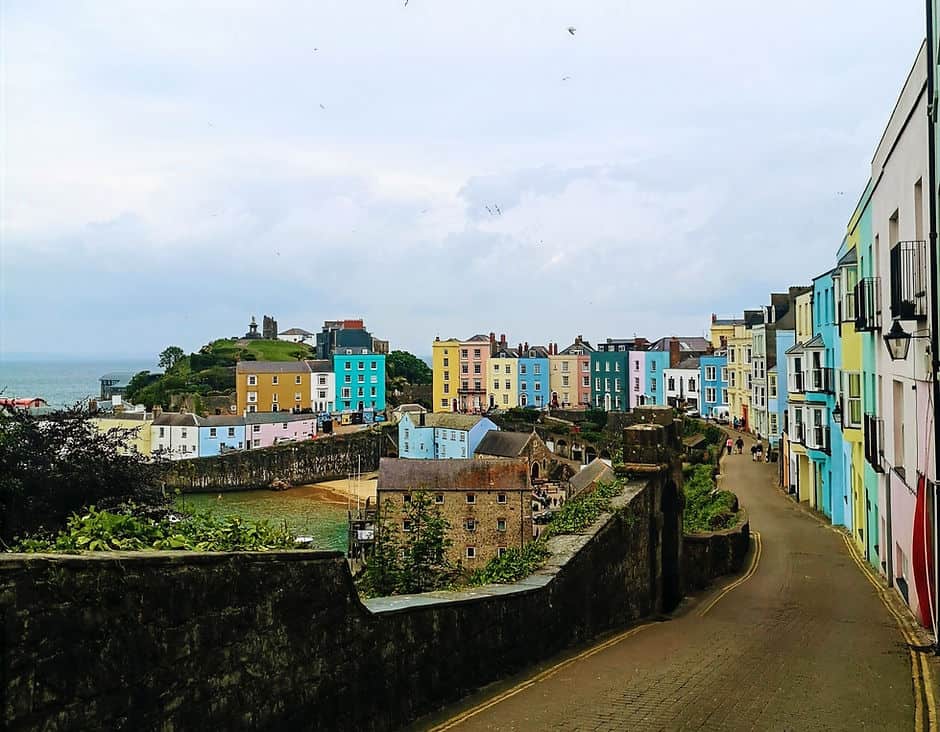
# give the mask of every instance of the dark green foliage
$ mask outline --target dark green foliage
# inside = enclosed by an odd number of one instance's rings
[[[726,529],[734,526],[738,519],[735,509],[735,498],[732,493],[725,491],[716,491],[711,465],[695,465],[684,485],[686,502],[684,510],[683,530],[687,533],[692,533]]]
[[[98,431],[85,412],[75,407],[40,419],[25,412],[0,413],[0,540],[8,543],[18,536],[59,531],[71,515],[92,504],[111,510],[133,503],[137,513],[167,510],[168,504],[161,488],[160,466],[141,455],[126,451],[126,444],[136,430],[113,429],[105,433]]]
[[[543,533],[544,538],[556,535],[580,533],[596,521],[601,514],[610,509],[612,498],[623,492],[624,484],[619,478],[607,483],[600,483],[592,493],[577,497],[565,503],[552,519]]]
[[[538,421],[541,414],[538,410],[518,407],[511,407],[506,414],[507,419],[519,421],[527,423],[534,423]]]
[[[158,365],[166,371],[171,370],[184,356],[183,350],[177,346],[169,346],[159,356]]]
[[[456,580],[457,572],[446,556],[451,543],[448,534],[449,524],[434,504],[431,495],[422,490],[411,494],[411,499],[399,510],[392,500],[386,499],[377,522],[374,549],[360,583],[363,592],[371,596],[420,593],[449,587]],[[405,531],[398,530],[404,521],[410,521],[410,529]]]
[[[158,519],[97,510],[92,505],[84,514],[73,514],[64,530],[51,539],[26,539],[16,548],[22,551],[75,553],[83,551],[129,551],[152,550],[227,551],[258,551],[296,548],[295,538],[285,529],[272,526],[266,522],[249,522],[237,517],[217,517],[207,511],[195,512],[173,521],[169,515]]]
[[[608,420],[606,410],[590,408],[585,411],[585,421],[596,426],[596,431],[599,432],[605,428]],[[591,429],[586,424],[582,429],[587,430]]]
[[[393,350],[386,357],[386,375],[390,385],[398,380],[405,384],[431,384],[433,380],[433,373],[430,367],[421,359],[406,351]]]
[[[517,548],[510,548],[500,557],[493,558],[482,568],[472,573],[468,580],[468,585],[475,586],[490,584],[511,583],[522,579],[531,574],[541,566],[550,554],[545,540],[541,538],[524,546],[521,550]]]

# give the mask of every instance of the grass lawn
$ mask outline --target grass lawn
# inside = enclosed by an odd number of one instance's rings
[[[260,340],[247,341],[245,346],[237,345],[235,341],[228,339],[216,340],[210,345],[214,354],[234,356],[239,353],[251,353],[258,361],[290,361],[297,360],[299,353],[305,358],[313,358],[312,349],[305,345],[282,341],[266,340]]]

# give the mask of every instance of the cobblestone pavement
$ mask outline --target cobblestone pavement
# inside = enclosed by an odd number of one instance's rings
[[[897,625],[850,556],[841,537],[788,499],[775,486],[776,464],[753,463],[745,447],[745,453],[724,458],[722,487],[736,492],[750,516],[752,531],[759,532],[761,549],[755,573],[711,605],[729,583],[723,582],[685,603],[669,621],[650,624],[629,637],[587,657],[580,658],[525,688],[525,677],[480,694],[423,725],[440,729],[471,730],[909,730],[914,728],[915,708],[910,653]]]

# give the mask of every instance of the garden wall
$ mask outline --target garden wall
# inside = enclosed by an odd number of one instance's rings
[[[683,538],[683,575],[685,590],[690,591],[705,589],[718,577],[736,573],[742,568],[750,546],[749,520],[745,509],[738,508],[739,521],[735,527],[721,531],[685,534]]]

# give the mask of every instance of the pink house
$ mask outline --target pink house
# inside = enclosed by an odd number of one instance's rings
[[[255,412],[245,414],[246,436],[246,448],[251,449],[268,447],[282,443],[303,441],[315,438],[317,433],[317,424],[316,415],[310,414],[293,414],[285,412]]]

